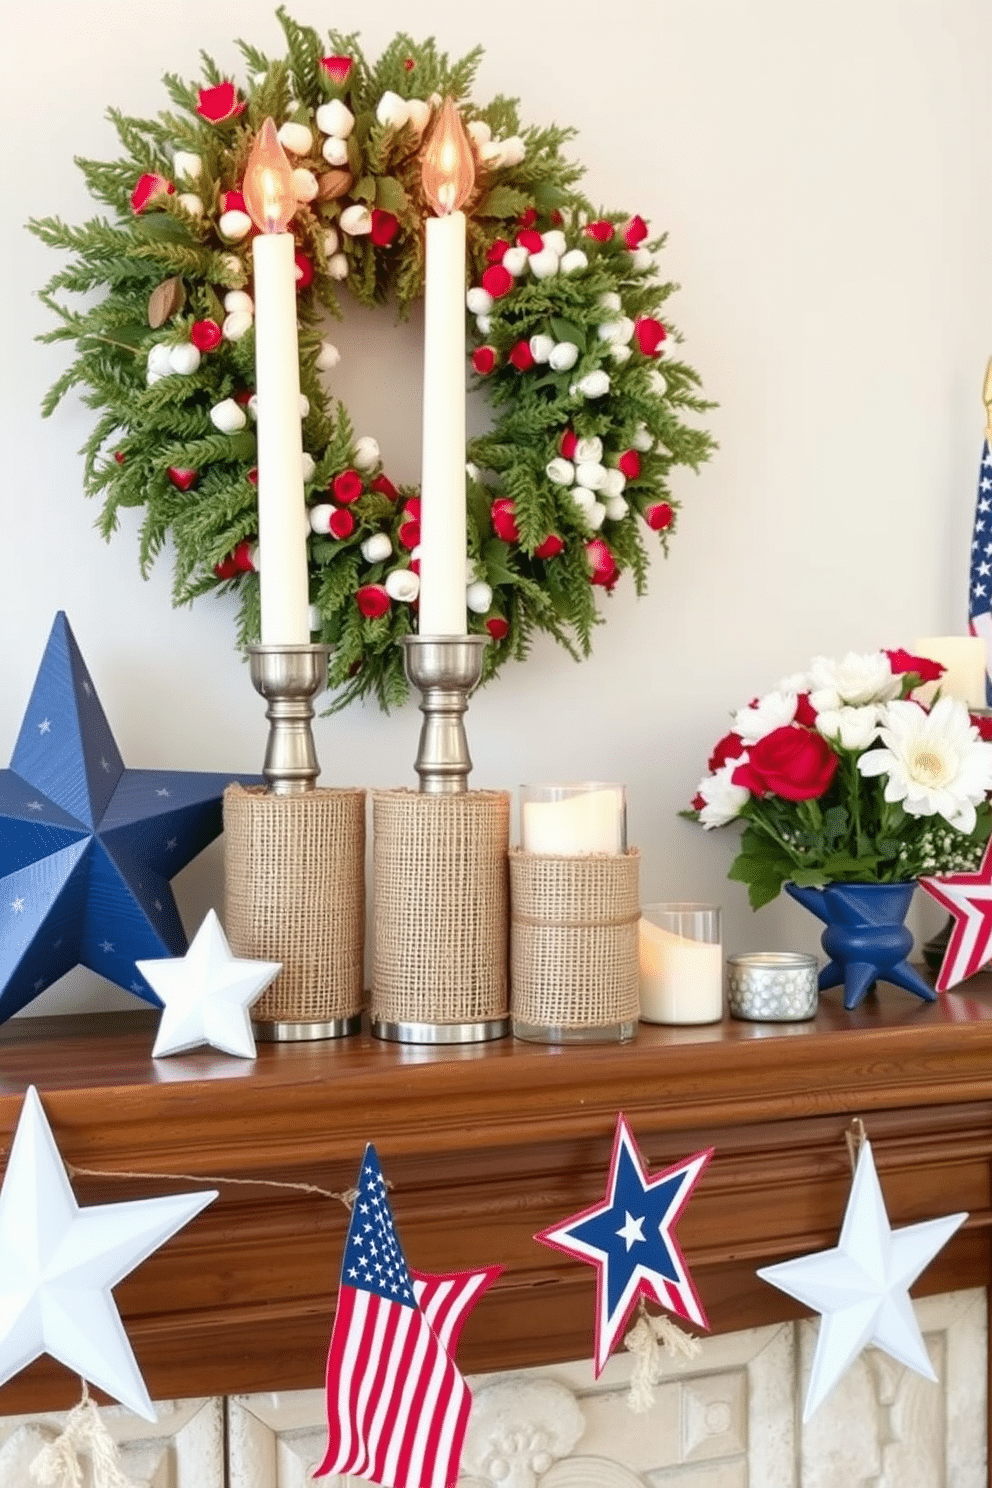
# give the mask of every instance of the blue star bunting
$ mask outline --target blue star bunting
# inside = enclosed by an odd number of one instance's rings
[[[626,1119],[620,1113],[617,1123],[606,1200],[534,1236],[538,1241],[594,1264],[598,1271],[595,1352],[595,1372],[599,1376],[639,1294],[650,1298],[667,1310],[706,1329],[709,1325],[672,1229],[713,1151],[705,1150],[653,1176],[646,1174]]]
[[[135,967],[135,961],[185,954],[187,943],[169,881],[222,831],[222,794],[230,780],[260,784],[258,777],[205,773],[126,769],[64,613],[56,617],[8,770],[0,770],[0,1023],[77,965],[85,966],[158,1007],[161,1002]]]

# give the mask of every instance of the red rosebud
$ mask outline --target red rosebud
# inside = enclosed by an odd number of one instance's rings
[[[118,450],[114,452],[114,460],[120,465],[124,465],[126,457],[123,451]]]
[[[690,805],[692,810],[699,812],[705,807],[706,801],[702,794],[698,793],[692,798]]]
[[[330,488],[335,499],[342,504],[348,504],[358,499],[363,494],[363,482],[361,476],[354,469],[348,469],[335,477]]]
[[[634,332],[641,352],[648,357],[656,355],[667,336],[667,331],[661,323],[652,317],[642,317],[635,320]]]
[[[646,223],[639,215],[635,215],[624,227],[623,232],[624,241],[627,247],[633,250],[637,248],[648,235],[648,228]]]
[[[943,676],[945,669],[943,665],[929,658],[918,656],[903,649],[885,650],[884,654],[888,657],[893,674],[900,675],[913,672],[918,674],[921,682],[937,681]]]
[[[497,536],[503,540],[509,542],[519,541],[519,531],[515,519],[515,502],[510,498],[498,498],[493,502],[491,515],[493,528]]]
[[[399,224],[397,217],[392,213],[376,208],[371,213],[372,224],[370,237],[375,246],[386,246],[391,243],[398,230]]]
[[[385,496],[389,499],[394,501],[398,499],[399,493],[397,489],[389,479],[383,474],[379,474],[371,484],[371,490]]]
[[[563,538],[552,532],[534,549],[535,556],[541,559],[548,559],[558,555],[564,548]]]
[[[590,583],[610,588],[615,582],[619,573],[613,556],[607,544],[601,539],[594,539],[586,544],[586,552],[590,570]]]
[[[247,473],[247,481],[254,486],[258,487],[258,471],[257,467],[252,467]]]
[[[305,289],[312,283],[314,276],[313,265],[307,256],[301,251],[297,250],[294,255],[296,267],[296,289]]]
[[[411,518],[401,524],[398,530],[398,540],[406,549],[411,550],[419,545],[421,539],[420,524],[418,520]]]
[[[237,211],[248,214],[244,196],[241,191],[231,190],[221,194],[220,201],[220,209],[222,213]]]
[[[198,475],[197,470],[177,467],[168,467],[167,475],[171,483],[179,490],[183,492],[188,492],[196,480]]]
[[[240,389],[233,394],[233,400],[242,407],[246,407],[254,395],[251,389]]]
[[[520,228],[527,229],[533,227],[537,220],[537,212],[534,207],[530,207],[517,218],[517,224]]]
[[[252,558],[253,542],[244,539],[236,547],[232,555],[232,560],[237,572],[255,572],[255,565]]]
[[[507,620],[500,616],[492,616],[485,621],[485,628],[493,639],[498,641],[504,638],[509,632],[509,624]]]
[[[824,737],[814,730],[788,725],[773,730],[748,748],[749,759],[733,772],[732,781],[760,797],[770,794],[792,801],[820,798],[830,786],[840,761]]]
[[[407,500],[402,508],[403,512],[415,520],[419,521],[421,514],[421,501],[419,497],[412,497]]]
[[[335,55],[321,58],[320,66],[334,84],[340,87],[344,86],[348,81],[353,65],[352,59],[347,56]]]
[[[230,80],[212,87],[201,88],[198,93],[198,102],[196,112],[207,121],[215,124],[224,122],[240,114],[245,109],[245,102],[237,100],[234,84]]]
[[[159,175],[152,173],[146,173],[141,176],[131,194],[130,201],[132,209],[136,214],[140,214],[143,210],[160,196],[174,193],[174,185]]]
[[[234,578],[238,571],[234,561],[233,556],[229,556],[214,566],[213,572],[218,579],[227,580]]]
[[[473,352],[472,359],[473,369],[480,375],[485,376],[493,371],[497,362],[497,351],[491,346],[485,345],[478,348]]]
[[[640,455],[635,449],[629,449],[620,456],[617,462],[617,467],[628,480],[636,479],[640,473]]]
[[[351,535],[355,528],[355,520],[351,511],[346,508],[337,508],[332,513],[328,522],[330,534],[339,539],[343,539]]]
[[[528,253],[535,254],[543,250],[543,240],[541,234],[537,231],[529,228],[521,231],[517,236],[517,244],[526,249]]]
[[[363,616],[370,618],[377,618],[387,613],[391,605],[389,594],[382,585],[365,585],[357,590],[355,596],[356,602]]]
[[[738,759],[745,751],[745,746],[740,736],[733,732],[729,732],[715,745],[708,762],[709,772],[714,773],[730,760]]]
[[[665,501],[649,504],[643,511],[644,520],[651,529],[657,531],[665,530],[671,525],[674,514],[673,509],[669,503]]]
[[[504,239],[497,239],[490,247],[487,251],[487,262],[492,265],[500,264],[506,252],[510,246],[509,242]]]
[[[797,707],[794,722],[807,727],[815,727],[817,712],[813,707],[808,693],[800,693],[797,698]]]
[[[210,352],[217,348],[222,339],[221,329],[216,322],[210,319],[194,322],[190,330],[190,340],[195,347],[202,352]]]
[[[614,236],[615,228],[610,222],[603,220],[598,220],[587,224],[584,228],[584,234],[588,237],[599,242],[607,242]]]
[[[562,457],[569,460],[573,459],[578,441],[577,436],[573,430],[569,429],[562,433],[559,443],[559,449]]]
[[[986,742],[992,742],[992,716],[985,716],[970,714],[970,720],[973,726],[975,726],[982,740]]]
[[[482,287],[495,299],[502,298],[510,292],[514,285],[514,278],[502,264],[494,264],[487,268],[482,275]]]
[[[533,367],[534,359],[527,340],[521,340],[515,344],[509,354],[509,361],[520,371],[526,371]]]

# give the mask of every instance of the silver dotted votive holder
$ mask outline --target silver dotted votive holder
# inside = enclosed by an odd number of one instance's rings
[[[818,1000],[818,962],[814,955],[789,952],[751,952],[727,957],[727,991],[728,1011],[733,1018],[750,1021],[786,1022],[810,1020],[816,1015]]]

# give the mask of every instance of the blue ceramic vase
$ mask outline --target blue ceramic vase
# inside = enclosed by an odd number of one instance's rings
[[[913,936],[904,923],[916,885],[914,881],[885,884],[857,883],[833,883],[821,888],[800,887],[788,882],[785,886],[790,895],[826,924],[820,942],[829,959],[819,976],[819,991],[843,984],[845,1009],[851,1010],[861,1003],[876,980],[891,983],[927,1001],[937,1000],[935,991],[906,960],[913,946]]]

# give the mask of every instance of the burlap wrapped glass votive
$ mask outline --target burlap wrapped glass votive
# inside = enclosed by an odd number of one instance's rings
[[[457,1043],[500,1038],[509,1032],[507,953],[509,898],[507,876],[510,799],[508,793],[474,791],[441,796],[400,789],[373,791],[373,928],[371,994],[372,1031],[377,1037],[411,1043]]]
[[[225,857],[225,924],[233,954],[247,958],[282,961],[282,971],[251,1010],[257,1036],[263,1039],[295,1040],[338,1037],[358,1031],[361,1021],[365,931],[365,791],[360,789],[320,789],[289,795],[273,795],[264,789],[230,785],[224,797]]]
[[[526,1040],[563,1043],[624,1041],[634,1036],[639,1008],[638,940],[639,900],[639,850],[578,856],[554,856],[513,849],[509,855],[511,894],[511,1017],[514,1036]]]

